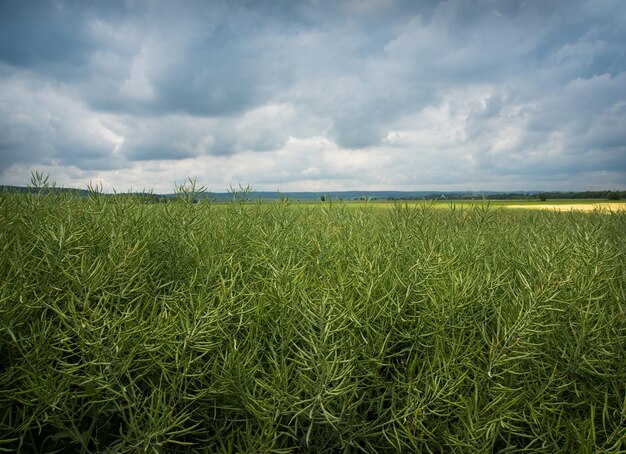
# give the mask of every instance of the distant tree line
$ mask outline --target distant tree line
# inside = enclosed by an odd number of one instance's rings
[[[527,200],[568,199],[598,199],[619,200],[626,199],[626,191],[618,191],[605,190],[601,191],[565,192],[540,192],[542,193],[533,192],[495,193],[486,194],[474,193],[463,193],[453,194],[447,193],[439,195],[434,195],[418,197],[404,196],[391,196],[386,198],[386,200],[393,201],[418,200],[447,199],[445,200],[479,200],[483,199],[492,200]]]
[[[121,193],[113,194],[100,192],[96,190],[89,191],[91,190],[57,187],[24,187],[0,185],[0,192],[15,193],[34,194],[43,192],[53,194],[72,194],[84,197],[88,197],[92,194],[97,194],[104,197],[123,197],[140,201],[147,203],[155,203],[166,202],[173,198],[162,195],[145,192]]]
[[[590,199],[621,200],[626,199],[626,191],[618,191],[605,190],[601,191],[567,192],[509,192],[505,193],[455,192],[434,193],[417,195],[404,194],[388,196],[381,194],[376,195],[372,194],[344,197],[340,195],[332,198],[329,194],[318,195],[320,201],[324,202],[334,200],[342,201],[347,200],[374,201],[378,200],[397,201],[438,200],[528,200],[569,199]],[[187,192],[183,191],[176,194],[156,194],[149,192],[118,193],[115,195],[137,199],[145,203],[162,203],[175,200],[184,195],[192,204],[207,199],[215,202],[231,200],[235,195],[230,190],[228,194],[215,194],[206,192],[202,190]],[[86,189],[64,188],[43,183],[32,186],[24,187],[0,185],[0,193],[5,192],[35,193],[43,191],[61,193],[74,193],[85,197],[91,194],[96,193],[111,197],[115,194],[106,194],[101,192],[101,188],[94,187]],[[247,190],[235,192],[243,195],[247,201],[252,200],[252,191],[248,188],[241,188]]]
[[[620,200],[626,198],[626,191],[614,191],[606,190],[604,191],[596,191],[574,192],[545,192],[539,193],[536,197],[541,200],[554,199],[597,199]]]

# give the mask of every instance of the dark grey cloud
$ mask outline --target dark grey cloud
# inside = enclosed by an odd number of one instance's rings
[[[161,180],[169,172],[193,172],[222,165],[218,178],[240,178],[266,185],[283,182],[310,184],[414,186],[418,184],[536,184],[573,186],[607,184],[622,187],[626,184],[626,108],[626,12],[620,0],[576,1],[459,0],[416,2],[406,0],[286,1],[149,1],[79,2],[57,1],[0,1],[0,171],[4,180],[30,168],[75,169],[79,177],[100,176],[114,183],[124,174]],[[264,170],[263,178],[254,175],[255,168]],[[318,150],[318,143],[332,144]]]
[[[0,3],[0,61],[11,66],[35,70],[60,80],[71,80],[88,77],[90,71],[89,62],[91,54],[98,49],[99,44],[92,36],[88,26],[90,21],[97,17],[103,20],[118,20],[125,12],[124,2],[109,1],[103,9],[101,2],[69,2],[57,1],[5,0]]]

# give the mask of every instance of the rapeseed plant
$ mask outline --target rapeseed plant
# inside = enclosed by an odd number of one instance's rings
[[[626,214],[622,213],[566,213],[501,210],[486,206],[443,210],[428,205],[351,209],[337,202],[302,208],[285,199],[276,203],[251,203],[243,187],[226,206],[201,200],[192,184],[180,186],[178,199],[155,205],[147,198],[104,194],[92,186],[87,198],[53,189],[40,177],[36,194],[0,194],[0,451],[51,452],[67,448],[79,452],[608,452],[626,451]]]

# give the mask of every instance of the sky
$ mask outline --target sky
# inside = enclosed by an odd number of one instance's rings
[[[151,1],[147,0],[71,1],[0,0],[0,185],[27,185],[32,171],[44,172],[59,186],[80,187],[100,183],[106,191],[147,190],[165,194],[190,177],[209,190],[223,192],[240,184],[264,191],[385,190],[492,190],[501,191],[626,189],[626,5],[623,0],[451,0],[447,1],[363,0],[328,1],[312,0]]]

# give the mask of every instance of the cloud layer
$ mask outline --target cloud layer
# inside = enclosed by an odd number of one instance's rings
[[[0,2],[0,184],[25,184],[32,170],[45,170],[61,185],[81,186],[93,180],[118,190],[150,188],[169,193],[175,183],[191,177],[217,192],[242,182],[260,190],[389,189],[577,190],[626,188],[626,11],[621,0],[531,2],[484,0],[413,2],[399,0],[180,2],[133,0],[112,2]]]

